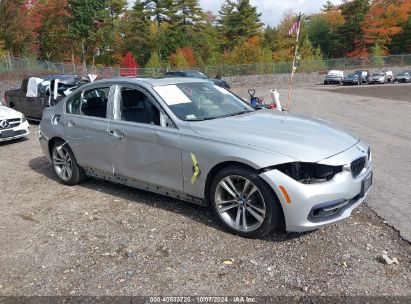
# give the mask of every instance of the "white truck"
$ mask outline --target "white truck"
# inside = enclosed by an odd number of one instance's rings
[[[342,81],[344,77],[344,72],[340,70],[330,70],[327,74],[325,78],[324,83],[325,85],[330,84],[342,84]]]

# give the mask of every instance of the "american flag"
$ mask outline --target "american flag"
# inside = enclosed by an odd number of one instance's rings
[[[294,33],[298,33],[300,28],[300,20],[301,16],[299,14],[297,21],[293,23],[293,24],[289,30],[288,33],[289,37],[290,36]]]

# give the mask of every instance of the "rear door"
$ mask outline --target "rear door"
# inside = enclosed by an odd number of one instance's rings
[[[65,131],[68,142],[80,166],[91,172],[104,176],[113,174],[113,167],[110,148],[111,136],[108,132],[108,127],[109,121],[112,117],[112,111],[110,90],[110,86],[96,86],[75,94],[66,102],[66,112],[64,116]]]

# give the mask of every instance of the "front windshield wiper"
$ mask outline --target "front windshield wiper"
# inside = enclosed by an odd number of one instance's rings
[[[249,110],[244,110],[242,111],[241,111],[230,114],[222,116],[223,117],[228,117],[235,116],[248,113],[253,112],[255,111]]]
[[[234,113],[221,115],[217,116],[207,117],[201,117],[197,118],[187,119],[187,121],[201,121],[210,120],[227,117],[235,116],[252,112],[255,112],[251,110],[244,110],[242,111],[236,112]]]

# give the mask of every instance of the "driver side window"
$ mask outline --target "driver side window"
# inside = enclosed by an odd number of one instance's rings
[[[121,88],[121,99],[120,103],[121,115],[121,119],[124,121],[149,124],[156,125],[160,126],[160,112],[158,108],[153,104],[145,93],[141,91],[136,89],[126,88]]]

